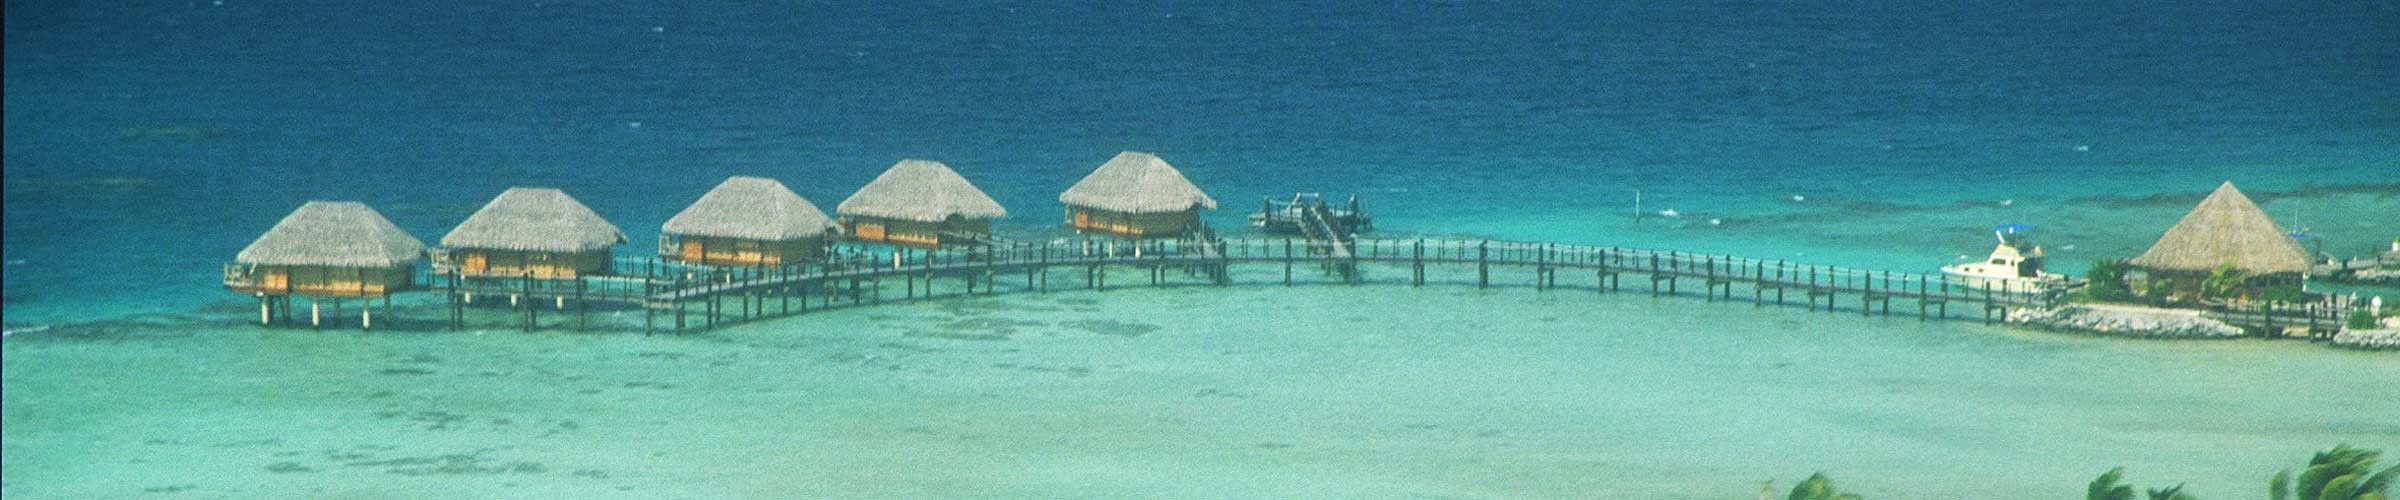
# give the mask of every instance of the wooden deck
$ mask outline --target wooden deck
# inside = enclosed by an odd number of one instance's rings
[[[1748,301],[1756,305],[1803,305],[1809,309],[1890,315],[1894,299],[1915,304],[1918,318],[2001,320],[2009,307],[2055,306],[2065,289],[1977,286],[1936,274],[1877,271],[1785,261],[1651,249],[1487,240],[1254,238],[1214,240],[1161,240],[1140,244],[1096,241],[992,246],[966,251],[935,251],[913,260],[886,258],[858,250],[837,263],[764,267],[718,267],[662,263],[650,258],[618,258],[614,275],[566,279],[425,275],[419,288],[449,296],[452,327],[462,327],[467,303],[500,300],[548,305],[558,314],[573,314],[579,327],[591,305],[642,308],[646,330],[676,331],[840,307],[943,296],[1052,291],[1052,276],[1080,277],[1084,283],[1059,288],[1105,290],[1111,286],[1110,274],[1137,271],[1153,286],[1316,283],[1429,285],[1439,284],[1621,292],[1624,274],[1646,279],[1652,297],[1688,296],[1685,283],[1697,284],[1706,300]],[[541,307],[522,307],[526,329],[538,326]],[[1954,302],[1980,312],[1956,317],[1948,311]]]

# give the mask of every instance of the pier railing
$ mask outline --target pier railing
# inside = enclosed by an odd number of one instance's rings
[[[1586,288],[1604,293],[1622,291],[1622,276],[1639,276],[1652,296],[1688,295],[1688,285],[1697,285],[1709,300],[1745,300],[1760,305],[1805,301],[1807,308],[1889,314],[1894,299],[1916,303],[1919,318],[1953,318],[1948,309],[1953,301],[1969,307],[1968,319],[2001,320],[2011,308],[2057,306],[2072,287],[2064,282],[1976,281],[1932,273],[1896,272],[1719,254],[1613,246],[1443,238],[1356,238],[1345,242],[1318,238],[1212,238],[1206,231],[1195,237],[1134,241],[1100,239],[1006,242],[929,250],[840,244],[822,261],[766,266],[705,265],[645,256],[617,256],[605,272],[573,277],[521,275],[462,275],[458,269],[421,267],[414,288],[448,295],[451,326],[461,326],[466,304],[518,305],[528,329],[538,324],[538,310],[571,311],[580,326],[590,305],[643,309],[646,331],[665,315],[679,331],[698,313],[701,325],[715,326],[721,318],[751,319],[827,307],[880,303],[888,293],[906,300],[933,296],[938,281],[945,295],[1051,291],[1054,274],[1083,278],[1082,288],[1107,290],[1113,272],[1146,272],[1149,284],[1229,285],[1238,279],[1259,283],[1328,282],[1329,278],[1302,278],[1299,269],[1314,267],[1337,283],[1471,284],[1478,287]],[[2314,333],[2336,328],[2355,305],[2337,300],[2320,303],[2250,305],[2209,311],[2210,317],[2248,328],[2304,326]],[[223,274],[229,288],[256,280],[245,267],[227,266]],[[1237,274],[1229,270],[1243,266],[1281,269],[1280,280],[1272,272]],[[1735,298],[1736,284],[1751,293]]]

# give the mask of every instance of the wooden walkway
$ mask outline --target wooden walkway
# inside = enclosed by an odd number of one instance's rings
[[[465,305],[504,300],[523,309],[525,328],[536,328],[544,304],[557,314],[573,314],[578,328],[586,324],[586,309],[595,304],[644,309],[646,331],[676,331],[806,312],[823,308],[882,303],[895,291],[902,300],[935,297],[940,283],[946,296],[1052,291],[1052,276],[1082,277],[1079,289],[1106,290],[1113,272],[1142,271],[1150,285],[1231,285],[1242,275],[1254,284],[1327,282],[1295,272],[1312,266],[1346,284],[1381,283],[1423,285],[1525,286],[1544,291],[1564,288],[1621,293],[1625,274],[1649,281],[1645,291],[1655,297],[1688,295],[1683,289],[1697,285],[1706,300],[1748,301],[1755,305],[1802,303],[1810,310],[1853,310],[1865,315],[1890,315],[1894,299],[1915,304],[1918,318],[2002,320],[2008,307],[2054,306],[2066,290],[2057,287],[2015,288],[1975,285],[1937,274],[1876,271],[1776,260],[1634,248],[1484,240],[1276,238],[1272,239],[1166,240],[1133,244],[1093,241],[989,247],[970,252],[940,251],[916,259],[854,258],[839,264],[762,267],[717,267],[670,264],[647,258],[619,258],[612,276],[563,279],[425,276],[423,287],[449,296],[452,327],[463,327]],[[1957,318],[1948,312],[1954,302],[1981,312]],[[1378,282],[1369,276],[1387,272],[1392,276]],[[1495,269],[1519,271],[1509,276],[1495,275]],[[1253,269],[1254,274],[1236,275],[1235,268]],[[1270,272],[1280,265],[1280,280]]]

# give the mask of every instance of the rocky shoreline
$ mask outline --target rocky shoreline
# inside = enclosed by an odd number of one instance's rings
[[[2400,328],[2389,327],[2388,322],[2385,328],[2373,330],[2354,330],[2346,329],[2334,336],[2332,342],[2335,346],[2347,348],[2371,350],[2400,350]]]
[[[2241,328],[2201,316],[2200,311],[2097,304],[2078,304],[2046,309],[2034,308],[2012,309],[2007,316],[2007,322],[2046,329],[2140,338],[2171,338],[2194,339],[2232,338],[2247,335]]]

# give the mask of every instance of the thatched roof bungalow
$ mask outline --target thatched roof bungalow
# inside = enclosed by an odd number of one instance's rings
[[[953,244],[969,244],[990,234],[990,220],[1007,216],[1006,209],[943,163],[920,160],[903,160],[894,165],[837,206],[842,225],[851,239],[864,242],[875,242],[927,248]]]
[[[2225,182],[2173,226],[2147,251],[2129,262],[2133,265],[2153,272],[2205,274],[2227,265],[2253,276],[2305,273],[2311,263],[2306,251],[2230,182]]]
[[[838,231],[838,226],[811,202],[801,197],[776,180],[758,177],[736,176],[726,180],[663,224],[659,250],[661,257],[685,262],[718,265],[776,265],[814,260],[824,256],[827,235]]]
[[[562,191],[550,188],[512,187],[478,210],[440,240],[444,264],[467,276],[532,276],[540,278],[562,278],[605,273],[610,269],[610,247],[628,240],[618,228]]]
[[[373,297],[408,288],[414,268],[425,248],[422,242],[397,227],[375,210],[361,203],[344,201],[308,201],[238,253],[234,264],[225,267],[225,285],[230,289],[246,293]]]
[[[1058,199],[1066,205],[1065,225],[1078,231],[1095,232],[1136,239],[1179,235],[1199,227],[1199,210],[1216,208],[1216,202],[1187,179],[1174,167],[1158,157],[1148,153],[1126,151],[1120,153],[1062,193]]]

